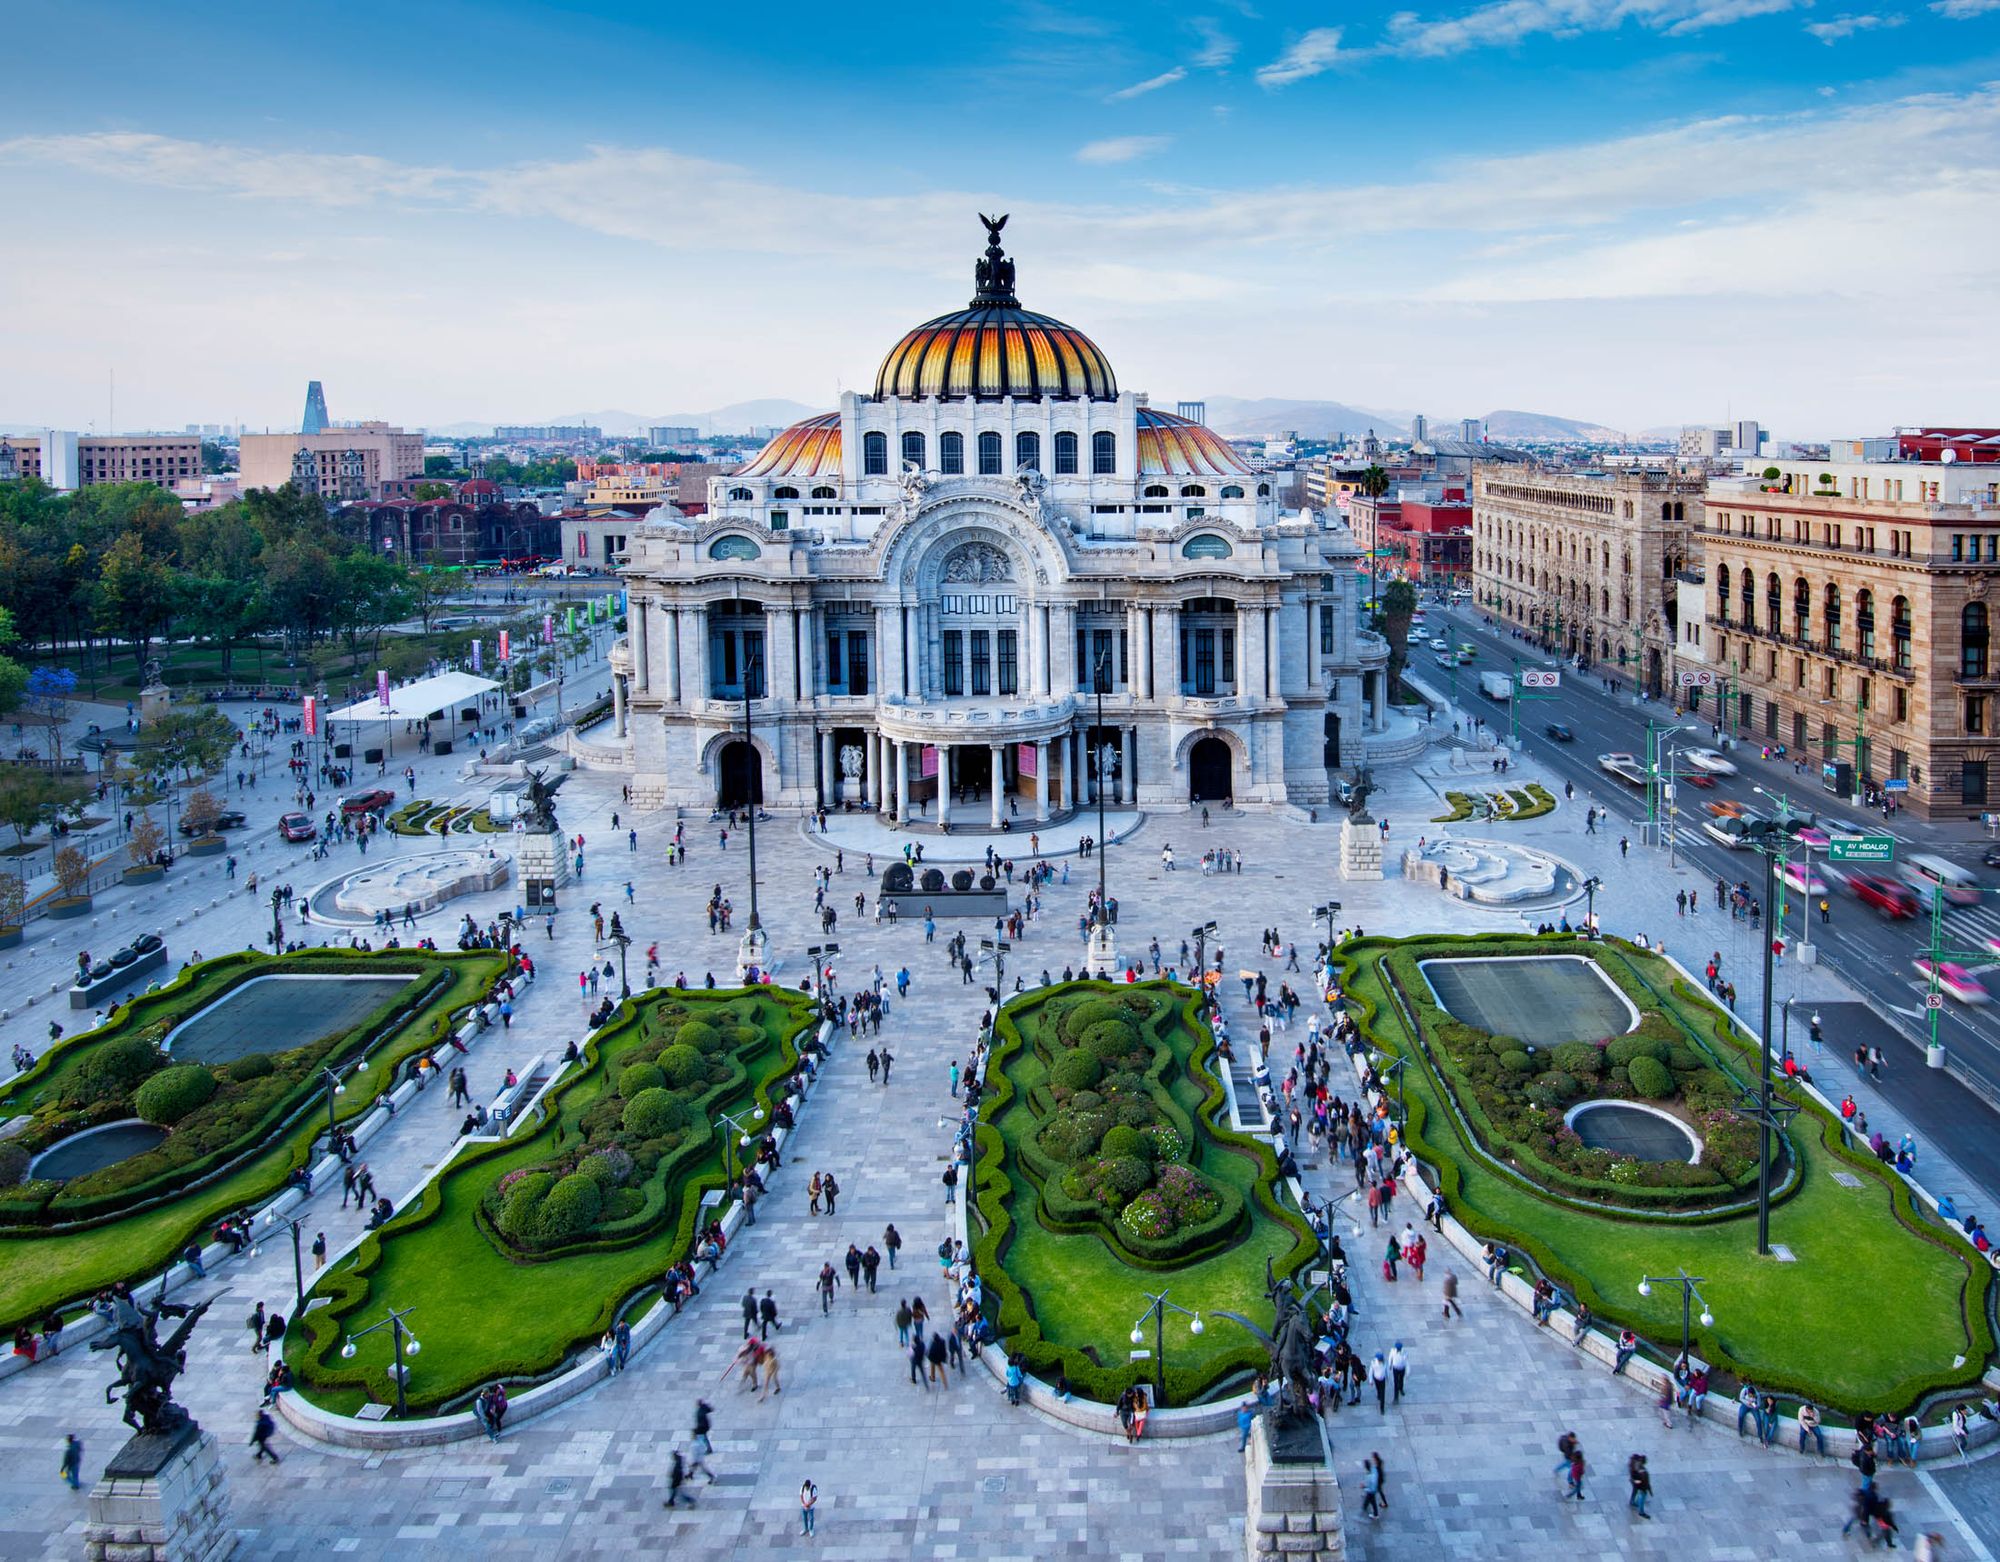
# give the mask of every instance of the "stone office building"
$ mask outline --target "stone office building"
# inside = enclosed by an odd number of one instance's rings
[[[1214,801],[1326,804],[1336,769],[1358,763],[1384,719],[1386,644],[1357,630],[1353,542],[1338,522],[1280,512],[1271,481],[1198,421],[1154,409],[1118,383],[1106,355],[1079,330],[1021,307],[994,222],[969,306],[911,329],[883,358],[871,390],[843,395],[840,409],[783,429],[740,472],[710,481],[708,514],[690,519],[656,514],[629,539],[630,633],[612,655],[634,800],[649,804],[853,804],[938,823],[1036,822],[1095,798],[1158,809]]]

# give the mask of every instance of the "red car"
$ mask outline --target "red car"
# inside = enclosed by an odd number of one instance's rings
[[[281,838],[293,842],[311,841],[316,835],[316,825],[311,816],[304,813],[294,812],[283,815],[279,823]]]
[[[350,816],[377,812],[392,806],[396,798],[393,791],[378,788],[359,793],[344,800],[341,805],[342,814]]]
[[[1849,883],[1858,900],[1892,919],[1911,918],[1919,915],[1920,900],[1909,886],[1898,881],[1871,874],[1857,872],[1849,875]]]
[[[1674,779],[1701,789],[1711,789],[1716,785],[1714,776],[1700,770],[1690,770],[1676,774]]]

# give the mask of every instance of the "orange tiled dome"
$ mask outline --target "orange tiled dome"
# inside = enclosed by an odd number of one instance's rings
[[[1137,442],[1140,473],[1147,475],[1248,475],[1252,471],[1233,447],[1201,423],[1178,415],[1142,407],[1137,414]]]
[[[840,413],[825,413],[803,420],[783,430],[766,444],[738,475],[749,477],[762,476],[837,477],[841,470],[841,432]]]

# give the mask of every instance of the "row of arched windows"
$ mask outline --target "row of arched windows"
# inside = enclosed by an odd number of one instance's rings
[[[936,470],[945,475],[962,475],[967,471],[965,436],[955,430],[938,434]],[[979,475],[1003,475],[1004,437],[994,430],[978,432],[973,450]],[[1013,471],[1043,471],[1042,437],[1038,432],[1022,431],[1014,435]],[[1092,475],[1113,475],[1117,469],[1117,446],[1115,433],[1101,430],[1090,435],[1091,469]],[[1077,433],[1063,430],[1052,437],[1055,475],[1078,475],[1081,446]],[[886,433],[870,431],[863,436],[863,475],[880,476],[889,474],[889,445]],[[901,434],[899,453],[902,463],[921,471],[930,469],[927,435],[916,430]]]
[[[1745,569],[1735,577],[1727,564],[1717,566],[1717,618],[1752,632],[1758,631],[1758,583],[1754,570]],[[1988,618],[1984,604],[1968,603],[1961,615],[1961,677],[1984,677],[1987,664]],[[1818,594],[1821,647],[1837,654],[1844,649],[1844,602],[1841,587],[1829,581]],[[1898,594],[1890,606],[1890,665],[1897,671],[1911,671],[1912,612],[1908,599]],[[1854,596],[1855,653],[1871,662],[1877,658],[1877,622],[1874,593],[1864,588]],[[1791,637],[1804,643],[1812,638],[1815,592],[1803,576],[1794,579],[1790,593]],[[1762,583],[1763,627],[1766,633],[1784,634],[1786,597],[1780,576],[1769,572]],[[1732,601],[1738,610],[1732,620]]]

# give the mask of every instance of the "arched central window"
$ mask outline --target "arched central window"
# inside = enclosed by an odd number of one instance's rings
[[[900,444],[901,457],[902,461],[920,470],[925,469],[925,451],[926,441],[923,433],[914,431],[902,433]]]
[[[964,443],[962,433],[951,431],[939,435],[940,472],[947,475],[959,475],[964,473]]]
[[[977,434],[978,471],[980,475],[999,475],[1002,471],[1002,437],[998,432],[987,431]]]
[[[837,490],[830,486],[814,486],[810,493],[810,497],[816,500],[829,500],[837,497]]]
[[[888,444],[886,434],[876,431],[865,433],[863,443],[864,475],[886,475],[888,470]]]
[[[1064,431],[1054,435],[1054,446],[1055,474],[1060,475],[1076,475],[1079,470],[1079,446],[1078,437],[1074,432]]]
[[[1116,439],[1113,433],[1105,431],[1092,434],[1092,471],[1094,475],[1107,475],[1116,473]]]
[[[1143,498],[1165,498],[1169,496],[1169,490],[1164,484],[1150,484],[1143,490]]]
[[[1977,601],[1966,603],[1961,615],[1961,678],[1982,679],[1986,677],[1989,663],[1989,617],[1986,605]]]
[[[1015,435],[1015,467],[1017,471],[1039,471],[1041,467],[1041,443],[1039,434],[1031,431],[1023,431]]]

